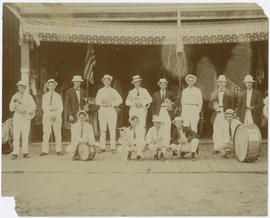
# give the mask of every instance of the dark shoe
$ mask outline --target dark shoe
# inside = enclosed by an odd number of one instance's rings
[[[56,152],[57,155],[61,156],[65,155],[61,152]]]
[[[192,159],[191,157],[192,161],[195,161],[195,153],[192,153]]]
[[[154,156],[154,160],[158,160],[158,155],[156,153]]]
[[[131,160],[131,157],[132,153],[130,152],[128,152],[127,160]]]
[[[228,158],[226,153],[221,156],[224,158]]]
[[[183,158],[184,158],[185,154],[184,152],[180,152],[180,157]]]
[[[105,149],[100,149],[96,152],[98,153],[102,153],[105,152]]]
[[[40,156],[44,156],[49,154],[48,153],[42,152],[41,152]]]
[[[27,154],[23,154],[23,157],[26,158],[30,158],[30,156],[27,152]]]
[[[160,156],[160,160],[165,161],[165,159],[163,153],[161,152]]]
[[[215,150],[211,153],[214,155],[218,154],[219,153],[221,152],[219,151]]]
[[[11,160],[13,160],[17,159],[18,155],[14,154],[11,156]]]
[[[178,156],[177,152],[175,151],[173,151],[172,154],[174,156]]]
[[[137,155],[136,159],[138,160],[142,160],[141,156],[139,155]]]
[[[117,154],[118,153],[116,149],[112,149],[111,152],[113,154]]]
[[[79,160],[78,156],[74,156],[73,155],[72,160],[76,161]]]

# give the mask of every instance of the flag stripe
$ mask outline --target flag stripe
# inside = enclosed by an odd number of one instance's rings
[[[93,69],[96,63],[95,55],[93,46],[92,45],[88,45],[87,47],[87,51],[85,61],[84,75],[83,73],[84,78],[93,84],[93,78],[94,74]]]

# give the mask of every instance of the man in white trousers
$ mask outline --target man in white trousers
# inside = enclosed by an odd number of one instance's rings
[[[46,84],[47,87],[49,91],[43,95],[42,100],[42,109],[44,113],[43,116],[43,134],[42,151],[40,155],[41,156],[43,156],[48,155],[49,149],[49,140],[52,133],[53,132],[55,137],[55,141],[56,143],[55,148],[57,155],[63,155],[62,150],[62,136],[61,134],[62,120],[63,104],[61,95],[54,91],[57,85],[57,82],[53,79],[49,79]]]
[[[27,89],[27,82],[22,80],[17,83],[18,91],[13,95],[10,103],[9,106],[10,111],[14,111],[13,120],[13,139],[14,145],[13,152],[11,158],[13,160],[17,159],[18,156],[20,151],[20,137],[22,134],[22,149],[23,157],[26,158],[30,158],[28,149],[29,143],[30,124],[30,120],[34,117],[36,106],[36,105],[31,95],[27,93],[26,87]]]
[[[199,119],[203,101],[201,91],[200,89],[194,86],[194,83],[195,85],[197,79],[196,76],[192,75],[193,74],[188,74],[185,78],[185,80],[188,85],[188,87],[183,90],[182,95],[181,101],[182,107],[182,112],[181,117],[183,118],[185,127],[191,127],[192,130],[197,133],[197,127]]]
[[[108,124],[110,136],[110,140],[111,150],[113,154],[117,153],[116,148],[116,132],[117,116],[117,112],[115,107],[119,106],[122,102],[122,99],[116,89],[110,87],[113,78],[109,75],[104,75],[102,79],[102,81],[104,85],[104,87],[98,90],[96,97],[96,104],[100,106],[98,113],[98,116],[101,134],[100,132],[100,145],[101,151],[99,152],[103,152],[105,151],[106,141],[106,134],[107,126]]]
[[[132,81],[131,83],[134,85],[134,89],[130,90],[127,97],[126,101],[126,105],[130,107],[129,114],[130,117],[136,115],[139,119],[139,126],[141,126],[145,127],[146,121],[147,111],[149,106],[152,101],[152,98],[148,92],[145,88],[140,87],[142,78],[138,75],[134,75],[136,76],[133,76]]]

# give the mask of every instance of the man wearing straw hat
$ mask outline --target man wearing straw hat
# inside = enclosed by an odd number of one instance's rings
[[[220,75],[217,80],[217,82],[218,90],[216,90],[212,92],[210,97],[209,108],[214,111],[212,113],[211,121],[213,124],[213,135],[214,149],[213,154],[214,154],[218,153],[218,149],[219,145],[218,146],[219,139],[221,132],[220,126],[225,120],[224,116],[224,112],[228,109],[234,109],[235,107],[235,101],[232,93],[227,89],[226,88],[226,84],[227,80],[225,76],[224,75]]]
[[[44,113],[43,114],[43,134],[42,151],[40,155],[41,156],[43,156],[48,155],[49,149],[49,140],[52,132],[54,133],[55,137],[55,148],[57,155],[63,155],[62,152],[62,137],[61,132],[62,122],[62,118],[63,106],[62,99],[61,95],[56,92],[55,89],[57,85],[57,82],[53,79],[49,79],[46,84],[47,87],[49,91],[42,96],[42,109]]]
[[[155,116],[159,116],[160,120],[161,118],[164,125],[164,128],[169,138],[171,134],[171,120],[173,116],[173,110],[175,98],[173,94],[170,90],[167,89],[168,83],[167,79],[163,78],[161,78],[158,82],[158,84],[160,88],[160,90],[154,93],[153,96],[152,115]]]
[[[30,158],[28,149],[29,143],[28,141],[30,129],[30,119],[29,119],[25,116],[26,112],[28,112],[34,115],[35,109],[36,109],[36,105],[32,97],[27,91],[27,86],[28,86],[26,81],[20,80],[17,84],[18,90],[12,97],[9,106],[10,112],[14,112],[13,119],[13,144],[14,142],[13,152],[11,158],[13,160],[17,159],[18,156],[20,151],[20,138],[22,134],[22,149],[23,157],[26,158]]]
[[[140,87],[142,78],[138,75],[134,75],[136,76],[133,76],[132,81],[131,83],[134,85],[134,89],[130,90],[127,97],[126,101],[126,105],[130,107],[129,113],[129,117],[130,116],[136,115],[139,119],[139,125],[145,127],[146,121],[147,111],[149,106],[152,101],[152,97],[151,97],[146,89]]]
[[[238,98],[237,105],[237,114],[239,117],[241,122],[248,125],[249,124],[255,124],[259,126],[261,122],[262,111],[263,103],[262,97],[260,91],[257,90],[253,88],[253,84],[255,83],[252,76],[250,75],[246,75],[243,81],[244,84],[245,82],[246,90],[242,92]]]
[[[73,124],[76,122],[77,118],[77,114],[79,110],[83,109],[83,108],[86,103],[85,99],[87,98],[87,95],[85,90],[81,88],[80,89],[81,84],[83,81],[82,77],[79,75],[75,75],[71,81],[73,82],[74,86],[66,91],[65,98],[65,113],[66,121],[69,123]]]
[[[152,120],[153,124],[154,124],[148,131],[146,136],[146,140],[149,149],[155,152],[154,159],[157,160],[159,159],[165,161],[164,154],[169,145],[170,139],[170,137],[165,130],[165,126],[163,125],[163,121],[160,117],[156,116],[154,116]]]
[[[197,127],[201,110],[203,101],[201,91],[200,89],[194,86],[197,80],[196,76],[191,74],[188,74],[185,78],[185,80],[188,85],[188,87],[183,90],[182,95],[181,101],[182,107],[181,117],[184,119],[184,126],[190,126],[193,131],[197,133]]]
[[[101,152],[105,151],[106,141],[106,136],[107,124],[109,128],[110,138],[111,150],[113,154],[117,153],[116,148],[116,140],[115,142],[116,135],[117,113],[115,107],[119,106],[122,102],[122,99],[116,89],[110,87],[113,78],[109,75],[104,75],[102,79],[102,81],[104,85],[104,87],[98,90],[95,101],[96,101],[96,104],[100,106],[98,113],[98,116],[101,134],[100,132],[100,144]]]

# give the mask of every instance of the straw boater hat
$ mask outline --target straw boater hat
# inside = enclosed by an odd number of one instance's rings
[[[72,77],[74,78],[70,81],[75,82],[83,82],[83,80],[81,76],[80,75],[76,75]]]
[[[161,117],[155,116],[154,116],[152,120],[152,122],[158,122],[163,123],[162,119],[159,118]]]
[[[174,124],[178,121],[183,122],[184,121],[182,117],[178,116],[176,116],[173,121],[173,125]]]
[[[219,78],[218,76],[217,82],[227,82],[227,80],[225,76],[226,75],[219,75]]]
[[[194,75],[190,74],[188,74],[185,78],[186,83],[188,79],[191,78],[193,79],[193,83],[196,83],[197,79],[198,78]]]
[[[112,82],[113,77],[111,75],[105,74],[102,79],[102,81],[105,79],[110,79]]]
[[[25,81],[21,80],[17,82],[17,86],[22,86],[27,87],[27,82]]]
[[[248,74],[249,75],[246,75],[243,81],[244,83],[249,82],[256,82],[255,79],[254,81],[252,76]]]
[[[166,78],[160,78],[160,79],[157,84],[160,85],[161,83],[165,83],[168,84],[168,82]]]
[[[53,79],[49,79],[46,83],[46,85],[47,87],[49,83],[54,83],[55,85],[56,86],[57,86],[57,82]]]
[[[134,115],[130,117],[129,118],[129,123],[131,123],[131,121],[135,119],[139,119],[139,117],[135,115]]]
[[[234,115],[234,113],[235,113],[233,109],[228,109],[225,111],[225,115],[229,114]]]
[[[136,75],[132,77],[132,83],[131,81],[132,84],[136,82],[140,81],[143,79],[138,75]]]
[[[84,110],[80,110],[77,114],[77,118],[79,118],[80,114],[84,114],[88,120],[88,115]]]

